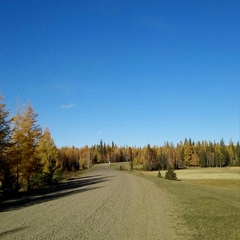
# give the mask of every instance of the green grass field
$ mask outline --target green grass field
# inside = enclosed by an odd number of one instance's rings
[[[225,185],[223,180],[219,180],[183,181],[170,181],[163,179],[154,180],[159,186],[166,189],[174,196],[176,203],[179,202],[182,206],[182,213],[191,228],[196,230],[196,239],[239,239],[240,233],[240,180],[227,180]]]
[[[228,167],[226,168],[206,168],[188,169],[175,171],[179,180],[181,181],[171,181],[163,179],[157,177],[157,172],[142,172],[136,171],[136,173],[153,181],[160,187],[166,189],[171,194],[172,198],[179,206],[183,216],[190,228],[194,230],[195,234],[195,239],[204,240],[202,239],[236,240],[240,239],[240,167],[232,168]],[[129,169],[129,163],[119,163],[112,166],[118,169],[120,164],[123,168]],[[165,174],[163,170],[162,174],[163,178]]]

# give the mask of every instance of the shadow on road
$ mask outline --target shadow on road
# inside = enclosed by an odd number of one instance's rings
[[[75,177],[66,179],[68,180],[68,181],[80,179],[87,179],[99,177],[103,177],[103,175],[95,175],[93,176],[89,176]]]
[[[71,195],[103,187],[101,186],[92,186],[99,183],[109,181],[111,178],[111,176],[107,176],[97,175],[98,176],[93,176],[78,178],[74,178],[70,179],[66,182],[59,183],[55,186],[50,187],[46,188],[37,189],[29,193],[23,193],[16,199],[7,200],[0,202],[0,212],[9,211],[19,209],[23,207],[26,207],[52,200]]]
[[[20,228],[15,228],[11,230],[0,233],[0,238],[6,235],[16,232],[22,231],[26,229],[28,227],[18,227]]]

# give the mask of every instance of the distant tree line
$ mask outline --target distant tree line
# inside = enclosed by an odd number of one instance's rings
[[[101,139],[100,143],[91,147],[86,146],[82,148],[66,147],[59,149],[61,158],[61,162],[64,167],[64,170],[68,171],[86,168],[88,164],[105,163],[109,161],[114,162],[132,162],[134,166],[141,165],[143,169],[149,171],[162,169],[165,170],[169,165],[175,169],[178,169],[188,167],[217,167],[236,166],[240,166],[240,146],[238,141],[235,145],[231,139],[227,145],[222,138],[219,142],[204,141],[196,143],[190,139],[185,139],[184,142],[180,142],[175,147],[173,143],[166,142],[163,146],[150,146],[150,144],[144,147],[134,147],[126,146],[118,147],[113,141],[111,145],[104,143]]]
[[[24,107],[20,107],[14,117],[9,120],[9,112],[5,109],[6,105],[2,102],[4,97],[0,96],[0,189],[5,193],[18,192],[20,189],[28,191],[33,188],[39,187],[56,182],[61,179],[63,171],[76,171],[88,168],[94,164],[110,162],[130,162],[132,167],[141,166],[146,171],[165,169],[169,166],[176,169],[192,166],[195,167],[213,167],[240,166],[240,146],[238,141],[235,145],[231,139],[227,145],[222,138],[219,142],[204,141],[196,143],[190,139],[186,139],[175,146],[173,143],[166,142],[163,146],[150,146],[150,144],[144,147],[117,146],[113,141],[110,145],[101,140],[100,143],[92,146],[85,146],[81,148],[73,147],[67,147],[57,148],[48,128],[43,131],[37,121],[37,114],[29,103]]]

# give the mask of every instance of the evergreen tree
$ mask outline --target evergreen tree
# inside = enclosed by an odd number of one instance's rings
[[[200,154],[200,166],[203,167],[207,167],[208,166],[207,159],[207,155],[206,150],[203,149]]]
[[[177,180],[177,178],[176,173],[175,173],[173,168],[169,165],[168,166],[167,171],[165,175],[165,179],[172,180]]]
[[[219,158],[220,156],[219,163],[220,167],[226,166],[229,165],[229,154],[228,152],[224,141],[223,138],[222,138],[220,142],[220,154]]]
[[[9,112],[5,110],[6,104],[2,103],[3,98],[0,94],[0,186],[4,193],[5,192],[9,192],[16,191],[18,190],[18,186],[16,176],[14,172],[14,166],[11,151],[12,144],[11,139],[11,133],[10,120],[7,119],[9,114]]]
[[[236,147],[235,148],[235,160],[234,165],[236,166],[240,166],[240,144],[238,140]]]
[[[233,142],[232,139],[230,139],[229,144],[227,148],[227,150],[229,158],[229,166],[234,166],[234,165],[236,161],[235,151],[235,147]]]
[[[101,138],[100,143],[100,144],[98,148],[99,149],[100,159],[100,163],[103,163],[104,159],[103,160],[104,152],[103,141]]]
[[[166,169],[167,169],[167,158],[163,152],[162,151],[158,153],[157,157],[158,163],[158,167],[163,170]]]
[[[129,156],[130,164],[130,171],[134,170],[133,169],[133,158],[132,149],[133,148],[129,147],[129,152],[130,158]]]

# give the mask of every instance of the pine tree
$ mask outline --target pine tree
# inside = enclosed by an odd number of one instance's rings
[[[132,149],[133,148],[129,147],[129,152],[130,158],[129,156],[130,164],[130,171],[133,171],[134,167],[133,169],[133,162]]]
[[[175,173],[173,168],[169,165],[168,166],[167,171],[165,175],[165,179],[172,180],[177,180],[177,178],[176,173]]]
[[[6,150],[9,146],[10,134],[10,125],[8,120],[7,119],[9,112],[4,110],[6,105],[0,102],[0,175],[1,177],[3,173],[3,169],[6,161]],[[0,94],[0,101],[4,100],[3,99],[3,98]]]
[[[223,138],[222,138],[220,142],[220,156],[219,163],[220,167],[223,167],[229,165],[229,154],[228,152],[224,141]]]
[[[234,165],[236,166],[240,166],[240,144],[238,140],[236,147],[235,148],[235,160],[236,158]]]
[[[4,193],[5,192],[9,192],[16,191],[18,190],[18,186],[16,176],[14,172],[14,167],[13,160],[11,152],[12,143],[11,140],[11,133],[10,120],[7,119],[9,114],[9,112],[5,110],[5,108],[6,104],[2,103],[3,98],[0,94],[0,186]]]
[[[208,167],[207,156],[206,150],[203,149],[200,154],[200,166],[203,167]]]
[[[103,163],[104,159],[103,160],[104,150],[103,145],[103,141],[101,138],[100,143],[100,144],[98,148],[99,149],[100,159],[100,163]]]

